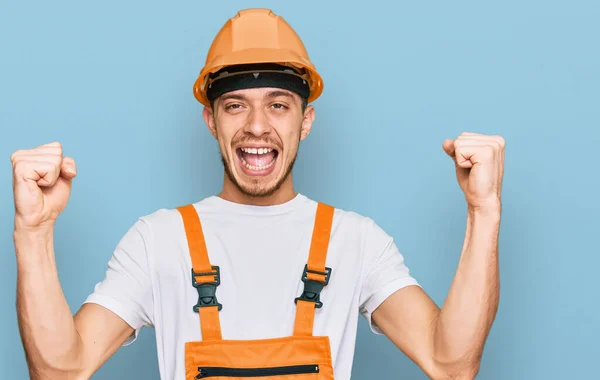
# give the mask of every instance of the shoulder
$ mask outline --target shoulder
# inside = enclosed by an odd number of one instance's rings
[[[348,209],[333,205],[333,204],[324,203],[334,209],[333,229],[339,229],[345,233],[354,232],[364,239],[368,244],[368,240],[376,240],[385,244],[391,240],[391,236],[386,233],[381,226],[379,226],[371,216]]]
[[[333,246],[344,251],[344,255],[356,254],[356,263],[361,263],[362,267],[361,272],[364,273],[371,268],[378,262],[382,263],[382,268],[396,260],[401,259],[396,246],[395,239],[369,215],[337,206],[335,207],[334,216],[331,234],[331,241]],[[390,260],[386,261],[386,257],[392,257]]]
[[[183,224],[182,216],[179,210],[182,207],[194,207],[197,212],[213,212],[213,207],[211,207],[212,199],[214,197],[208,197],[192,203],[185,204],[185,203],[178,206],[159,208],[152,212],[138,217],[136,224],[146,231],[155,233],[162,231],[171,231],[175,228],[180,228]]]

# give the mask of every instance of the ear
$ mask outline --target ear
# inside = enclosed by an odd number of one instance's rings
[[[315,119],[315,110],[313,106],[307,106],[306,110],[305,110],[302,122],[300,138],[301,141],[307,138],[311,131],[313,123]]]
[[[204,120],[209,130],[215,139],[217,139],[216,123],[215,122],[214,115],[212,107],[208,106],[205,106],[202,115]]]

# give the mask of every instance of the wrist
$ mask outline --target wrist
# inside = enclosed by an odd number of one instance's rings
[[[502,204],[500,199],[495,199],[485,202],[481,202],[476,205],[468,205],[468,214],[471,216],[480,217],[484,217],[499,218],[501,214],[502,208]]]
[[[15,216],[14,223],[14,233],[21,235],[30,235],[34,236],[39,235],[44,235],[53,233],[55,221],[53,220],[48,220],[44,222],[35,224],[29,223],[19,216]]]
[[[38,257],[53,257],[53,226],[40,226],[35,228],[31,227],[18,227],[16,225],[13,235],[17,257],[19,259]]]

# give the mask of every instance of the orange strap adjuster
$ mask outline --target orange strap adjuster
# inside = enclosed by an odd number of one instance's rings
[[[213,266],[210,262],[200,219],[194,206],[190,204],[177,208],[183,219],[184,226],[192,263],[192,284],[197,290],[199,295],[197,304],[193,308],[195,312],[199,312],[202,340],[222,340],[222,336],[219,315],[222,306],[216,299],[216,288],[220,283],[220,266]],[[312,336],[313,330],[315,310],[323,305],[320,299],[320,291],[328,284],[332,269],[325,266],[331,231],[334,212],[334,207],[322,203],[318,203],[309,255],[307,264],[302,275],[302,279],[305,285],[303,294],[295,300],[297,309],[294,330],[294,336]]]
[[[194,206],[192,204],[177,208],[183,218],[184,226],[192,263],[192,284],[199,292],[198,302],[194,307],[194,311],[199,312],[200,318],[200,325],[203,340],[221,340],[222,336],[220,323],[219,312],[222,307],[217,301],[216,296],[216,288],[220,283],[220,271],[219,267],[211,265],[209,259],[204,236],[199,216]]]
[[[322,203],[318,203],[308,261],[303,274],[302,279],[305,285],[303,294],[295,300],[297,306],[294,332],[294,336],[312,336],[313,332],[314,317],[316,308],[320,308],[323,304],[320,300],[320,293],[324,286],[328,284],[332,269],[325,266],[331,232],[334,211],[333,207]]]

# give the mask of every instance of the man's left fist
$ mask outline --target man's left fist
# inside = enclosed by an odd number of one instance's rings
[[[504,164],[505,140],[500,136],[493,136],[464,132],[455,140],[446,140],[443,144],[443,149],[455,162],[458,183],[464,193],[469,207],[474,209],[491,208],[500,208],[501,202],[501,192]]]

